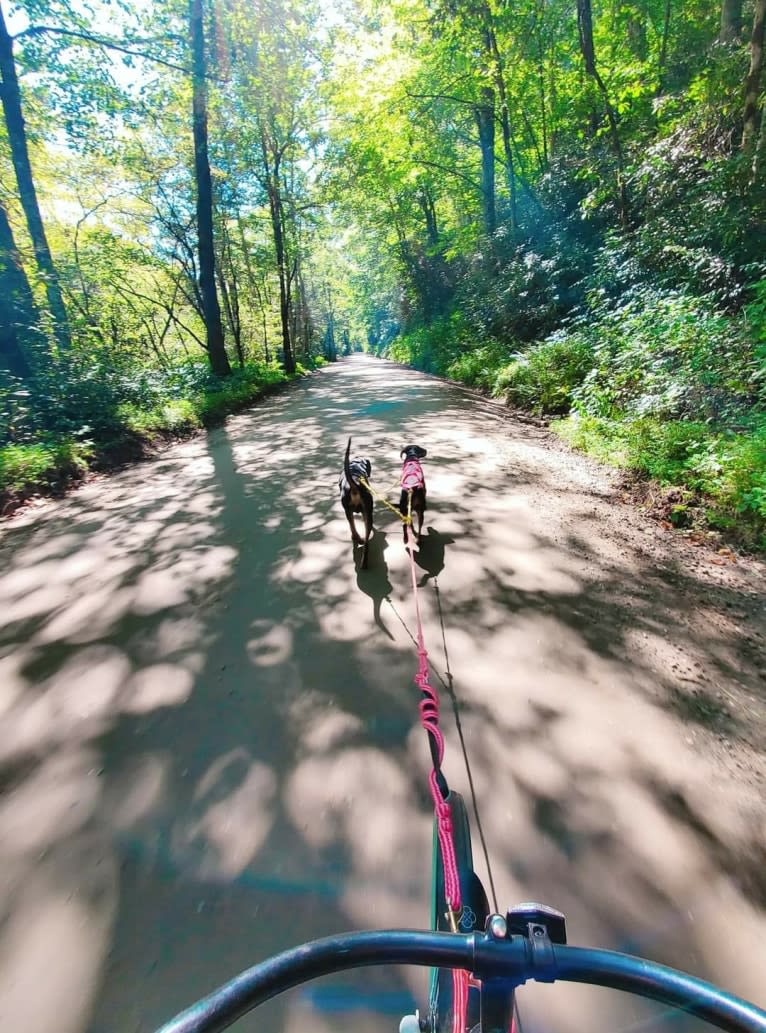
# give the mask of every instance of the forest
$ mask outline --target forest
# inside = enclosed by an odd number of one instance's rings
[[[766,546],[766,141],[763,60],[766,0],[236,0],[0,0],[0,496],[5,508],[34,493],[57,491],[89,469],[139,454],[146,444],[208,426],[276,385],[353,351],[365,351],[479,388],[513,407],[544,416],[568,442],[669,493],[668,522],[725,532],[753,549]]]

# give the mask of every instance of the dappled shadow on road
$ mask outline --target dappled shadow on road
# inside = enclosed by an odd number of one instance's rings
[[[738,657],[736,636],[700,620],[705,598],[693,575],[649,563],[624,547],[603,514],[610,501],[600,482],[560,453],[545,451],[545,432],[509,426],[499,413],[479,411],[454,390],[382,363],[357,359],[304,382],[156,461],[90,485],[61,505],[16,521],[4,538],[0,583],[2,702],[0,857],[4,914],[0,946],[11,962],[1,976],[11,1029],[142,1033],[255,959],[304,939],[352,927],[427,923],[430,821],[425,779],[427,753],[417,727],[409,570],[396,518],[378,506],[368,571],[356,563],[336,492],[345,439],[370,456],[377,485],[395,482],[404,439],[414,436],[428,446],[429,511],[417,560],[431,659],[443,668],[433,581],[437,579],[462,719],[502,903],[535,896],[569,911],[572,940],[643,950],[756,996],[764,954],[763,812],[757,793],[724,776],[711,788],[710,743],[763,744],[763,693],[754,667]],[[409,1006],[419,978],[399,971],[344,978],[269,1005],[256,1027],[275,1030],[388,1029]],[[605,1028],[626,1025],[625,1002],[585,997],[576,1011],[545,997],[556,1029],[580,1028],[598,1013]],[[720,690],[753,695],[754,718],[746,727]],[[724,933],[733,920],[754,948],[745,964]],[[40,971],[53,972],[44,992],[29,997],[27,989]],[[456,749],[448,773],[465,790]]]

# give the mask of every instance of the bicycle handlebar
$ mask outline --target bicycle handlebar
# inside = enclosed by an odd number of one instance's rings
[[[679,971],[633,956],[612,951],[547,943],[544,951],[537,951],[524,936],[513,936],[500,941],[486,934],[460,934],[395,930],[352,933],[316,940],[280,954],[250,968],[161,1027],[156,1033],[220,1033],[250,1010],[281,993],[316,977],[354,968],[394,964],[470,970],[480,978],[502,978],[517,986],[531,979],[546,982],[559,980],[591,984],[628,992],[679,1008],[731,1033],[766,1033],[766,1012],[703,981]]]

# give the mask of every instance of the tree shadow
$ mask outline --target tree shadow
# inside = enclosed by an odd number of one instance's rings
[[[381,512],[366,572],[348,562],[347,530],[334,488],[349,425],[361,447],[372,441],[379,484],[397,476],[402,435],[429,438],[429,492],[439,529],[429,527],[419,554],[426,632],[435,665],[439,657],[438,605],[442,608],[459,709],[502,905],[533,896],[569,911],[571,941],[640,948],[742,991],[760,985],[744,964],[734,975],[723,920],[745,923],[754,966],[760,957],[762,812],[738,781],[718,780],[707,815],[699,802],[712,770],[704,756],[718,732],[721,715],[679,715],[680,658],[657,660],[644,641],[669,643],[701,661],[706,707],[718,700],[718,685],[753,696],[754,718],[744,723],[732,705],[725,735],[762,753],[764,725],[755,654],[742,660],[737,633],[723,624],[714,636],[688,612],[711,595],[703,580],[681,569],[669,585],[660,565],[610,541],[598,494],[587,482],[568,487],[543,435],[489,415],[476,423],[473,406],[442,385],[362,359],[314,377],[163,458],[86,488],[44,514],[24,516],[5,535],[0,592],[4,726],[0,757],[7,792],[0,808],[0,862],[5,872],[3,950],[14,962],[7,983],[24,987],[42,969],[52,974],[38,996],[39,1028],[143,1033],[255,960],[302,940],[352,927],[427,924],[430,837],[427,752],[417,725],[413,645],[398,622],[385,622],[382,601],[393,596],[407,634],[414,627],[406,558]],[[256,1023],[275,1030],[336,1029],[338,1012],[354,1007],[353,1024],[363,1030],[390,1029],[390,1000],[410,1000],[420,977],[389,971],[330,981],[321,993],[270,1003]],[[564,1031],[599,1015],[599,1005],[571,1009],[566,993],[548,1013]],[[542,515],[541,500],[554,490],[567,496],[567,524]],[[462,790],[453,730],[444,712],[450,781]],[[667,800],[667,787],[680,794],[705,828]],[[745,588],[720,585],[714,598],[739,602]],[[621,1005],[609,1004],[602,1022],[620,1028]],[[26,1015],[23,1001],[9,993],[8,1015]]]

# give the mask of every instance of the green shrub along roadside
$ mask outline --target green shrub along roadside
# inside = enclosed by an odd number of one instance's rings
[[[720,310],[713,298],[640,285],[611,300],[595,294],[582,312],[541,341],[472,339],[461,316],[453,316],[397,340],[388,348],[388,357],[478,388],[517,407],[554,418],[552,428],[572,446],[666,488],[681,488],[684,501],[674,507],[673,522],[686,527],[694,520],[735,535],[746,546],[766,549],[766,281],[755,288],[753,303],[734,316]]]
[[[13,383],[0,389],[0,510],[6,513],[26,497],[56,492],[83,476],[93,466],[109,464],[138,453],[142,447],[163,438],[180,437],[220,422],[227,415],[247,406],[274,387],[290,379],[276,363],[251,363],[224,379],[213,376],[203,361],[186,361],[163,370],[133,372],[96,367],[90,379],[91,389],[84,397],[80,370],[70,370],[71,385],[65,369],[58,368],[56,382],[46,382],[42,376],[33,393]],[[306,367],[299,366],[296,376],[306,374]]]

